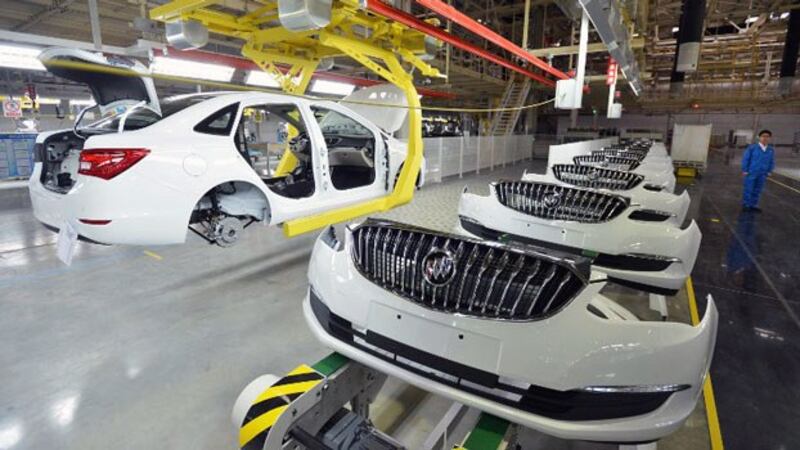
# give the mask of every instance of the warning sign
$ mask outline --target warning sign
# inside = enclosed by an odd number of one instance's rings
[[[22,110],[20,101],[15,99],[4,99],[3,102],[3,109],[4,117],[11,118],[18,118],[22,116]]]

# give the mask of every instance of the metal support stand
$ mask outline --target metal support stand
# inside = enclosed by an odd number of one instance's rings
[[[650,293],[649,296],[649,308],[660,313],[662,321],[666,321],[668,319],[669,315],[667,307],[666,296],[662,295]]]
[[[628,445],[620,445],[619,448],[621,450],[657,450],[657,442],[653,442],[651,443],[642,444]]]

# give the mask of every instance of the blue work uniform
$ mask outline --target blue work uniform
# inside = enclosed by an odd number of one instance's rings
[[[742,160],[742,172],[746,172],[747,174],[744,180],[743,203],[744,207],[757,207],[760,195],[766,180],[767,175],[772,172],[774,165],[774,150],[772,145],[767,145],[766,149],[762,149],[759,143],[755,143],[749,145],[745,150]]]

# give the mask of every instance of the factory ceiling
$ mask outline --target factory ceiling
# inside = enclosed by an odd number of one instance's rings
[[[776,89],[790,10],[796,3],[790,0],[706,1],[706,12],[699,64],[696,73],[687,73],[681,93],[670,92],[670,78],[673,67],[682,2],[662,0],[638,1],[620,1],[632,39],[631,45],[638,60],[645,91],[637,98],[621,83],[626,109],[681,110],[702,107],[712,109],[739,109],[752,107],[755,98],[796,112],[799,103],[798,94],[779,96]],[[453,6],[563,71],[568,71],[573,66],[577,47],[577,24],[563,12],[558,2],[531,0],[529,20],[525,20],[525,2],[506,0],[450,0]],[[450,76],[447,80],[420,80],[428,87],[453,94],[455,98],[430,100],[442,104],[486,107],[497,103],[514,72],[474,55],[445,45],[438,53],[436,65]],[[91,42],[92,38],[89,16],[89,2],[85,0],[0,0],[0,29]],[[125,47],[135,44],[138,39],[164,41],[162,25],[148,20],[147,11],[165,2],[138,0],[98,0],[102,44]],[[604,78],[608,55],[598,37],[592,32],[587,74],[592,89],[585,107],[601,107],[606,101]],[[0,68],[0,83],[7,92],[29,82],[55,86],[59,82],[42,74]],[[490,43],[459,25],[441,20],[441,25],[465,40],[521,65],[526,65],[520,58]],[[205,51],[236,55],[242,41],[213,35]],[[353,61],[338,58],[332,71],[354,77],[375,78]],[[437,17],[431,11],[410,0],[397,0],[393,5],[423,19]],[[223,0],[227,10],[252,11],[260,5],[257,0]],[[192,91],[197,87],[159,83],[159,88],[167,93]],[[552,95],[552,88],[535,85],[532,94],[537,100]]]

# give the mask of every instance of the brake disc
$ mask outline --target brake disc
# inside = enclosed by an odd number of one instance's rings
[[[244,228],[241,221],[237,218],[233,217],[225,217],[216,221],[214,229],[214,236],[213,238],[217,245],[224,247],[229,247],[234,245],[238,240]]]

